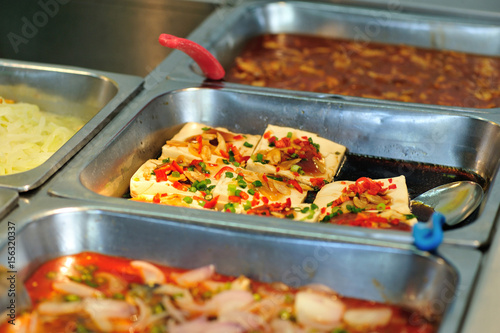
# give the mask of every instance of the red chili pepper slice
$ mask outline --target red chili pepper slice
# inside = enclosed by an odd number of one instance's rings
[[[311,184],[315,187],[321,188],[325,185],[324,178],[319,177],[317,178],[310,178]]]
[[[181,191],[187,191],[188,189],[189,188],[185,185],[184,185],[177,181],[174,181],[172,186],[177,189]]]
[[[292,185],[299,193],[303,193],[303,189],[302,188],[296,180],[290,179],[289,181],[288,179],[288,184]]]
[[[239,193],[239,195],[242,199],[246,200],[250,197],[249,196],[246,192],[242,191]]]
[[[183,169],[182,167],[178,165],[178,163],[174,160],[172,163],[172,168],[179,172],[181,174],[183,174]]]
[[[220,155],[225,158],[228,159],[229,157],[229,155],[227,151],[221,150],[220,151]]]
[[[234,169],[228,166],[224,166],[214,175],[215,179],[219,180],[223,173],[224,174],[226,172],[234,172]]]
[[[265,138],[263,139],[269,139],[271,136],[271,131],[266,131],[268,132],[264,133],[263,137]]]
[[[263,173],[262,178],[267,184],[269,182],[268,177],[264,174]]]
[[[291,144],[291,139],[287,137],[284,137],[279,140],[275,141],[275,147],[278,148],[282,148],[289,147]]]
[[[161,197],[159,193],[157,193],[153,198],[153,203],[157,203],[157,204],[161,202]]]
[[[201,157],[201,155],[203,144],[202,136],[200,135],[199,134],[196,138],[196,140],[198,143],[198,153]]]
[[[168,177],[168,174],[171,169],[172,168],[170,164],[169,164],[159,168],[152,171],[155,173],[156,179],[157,182],[166,181]]]
[[[239,203],[241,202],[241,198],[240,196],[232,195],[227,197],[230,202],[234,202]]]
[[[219,198],[219,196],[214,197],[212,200],[206,202],[204,206],[204,208],[210,209],[215,207]]]
[[[160,44],[166,47],[179,50],[187,54],[197,63],[204,74],[208,79],[215,80],[220,80],[225,77],[225,72],[222,66],[216,58],[206,49],[200,45],[190,40],[167,34],[161,34],[159,37]]]
[[[243,135],[235,135],[234,137],[233,135],[233,140],[240,140],[244,139]]]

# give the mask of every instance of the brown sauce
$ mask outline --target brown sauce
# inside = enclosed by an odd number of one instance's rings
[[[462,107],[491,108],[500,106],[500,58],[475,55],[452,51],[427,49],[403,45],[393,45],[361,41],[353,41],[295,34],[266,34],[250,39],[227,73],[225,79],[230,82],[259,86],[307,91],[408,102]]]

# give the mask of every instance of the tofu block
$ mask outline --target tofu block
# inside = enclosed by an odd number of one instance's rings
[[[191,171],[186,168],[186,165],[180,164],[175,165],[182,170],[181,174],[173,165],[174,160],[168,163],[163,163],[168,160],[158,160],[152,159],[147,161],[135,172],[130,181],[130,193],[133,198],[139,197],[141,195],[154,195],[158,194],[165,195],[200,196],[204,197],[203,191],[193,190],[193,185],[197,182],[203,182],[211,186],[215,187],[215,172],[205,173],[197,171],[193,166]],[[167,170],[162,173],[158,170]],[[215,171],[218,168],[214,167]]]
[[[213,163],[222,164],[222,159],[237,163],[242,166],[246,165],[246,160],[251,156],[256,145],[260,139],[260,135],[255,135],[234,133],[225,128],[220,127],[212,128],[203,124],[192,122],[185,124],[179,132],[162,147],[162,154],[160,159],[169,157],[174,159],[181,155],[186,157],[188,160],[201,159],[207,163]]]
[[[296,180],[301,183],[314,187],[315,186],[322,187],[323,183],[332,181],[340,165],[347,147],[320,137],[316,134],[288,127],[281,127],[273,125],[269,125],[266,129],[250,160],[247,163],[247,169],[257,172],[263,173],[274,174]]]
[[[307,187],[299,185],[296,181],[294,185],[289,179],[267,175],[240,168],[227,167],[222,174],[213,192],[214,197],[218,195],[219,199],[217,206],[219,210],[226,211],[229,207],[225,207],[228,203],[231,212],[242,213],[253,207],[270,204],[279,203],[285,203],[289,202],[291,206],[296,206],[302,203],[307,195]]]
[[[340,208],[344,214],[346,213],[359,212],[351,207],[360,208],[365,213],[374,213],[378,216],[391,219],[396,218],[401,222],[411,225],[417,222],[416,218],[407,218],[412,214],[409,205],[409,197],[404,175],[391,178],[373,180],[363,177],[356,181],[336,181],[326,185],[318,192],[314,202],[319,208],[321,212],[319,217],[319,221]],[[376,193],[376,186],[364,191],[355,189],[365,186],[369,187],[370,182],[374,182],[380,186],[380,192]],[[361,187],[355,187],[357,183]],[[353,186],[355,190],[351,190]]]
[[[135,201],[173,206],[200,209],[204,209],[205,200],[196,199],[199,197],[189,195],[179,194],[172,194],[168,195],[166,194],[162,195],[156,194],[157,195],[147,194],[141,194],[136,197],[129,200]]]
[[[314,204],[307,204],[304,203],[292,208],[294,211],[294,220],[298,221],[307,222],[317,222],[320,215],[320,210],[318,206]]]

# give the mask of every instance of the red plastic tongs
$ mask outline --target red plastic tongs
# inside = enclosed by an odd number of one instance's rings
[[[216,58],[206,49],[202,46],[190,40],[167,34],[161,34],[159,37],[160,44],[166,47],[179,50],[190,56],[199,66],[206,77],[212,80],[221,80],[225,76],[225,72],[222,66]]]

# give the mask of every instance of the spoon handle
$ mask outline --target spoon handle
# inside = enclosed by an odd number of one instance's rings
[[[222,66],[216,58],[206,49],[202,46],[190,40],[167,34],[161,34],[159,37],[160,44],[166,47],[179,50],[190,56],[199,66],[206,77],[212,80],[220,80],[225,76],[225,72]]]

